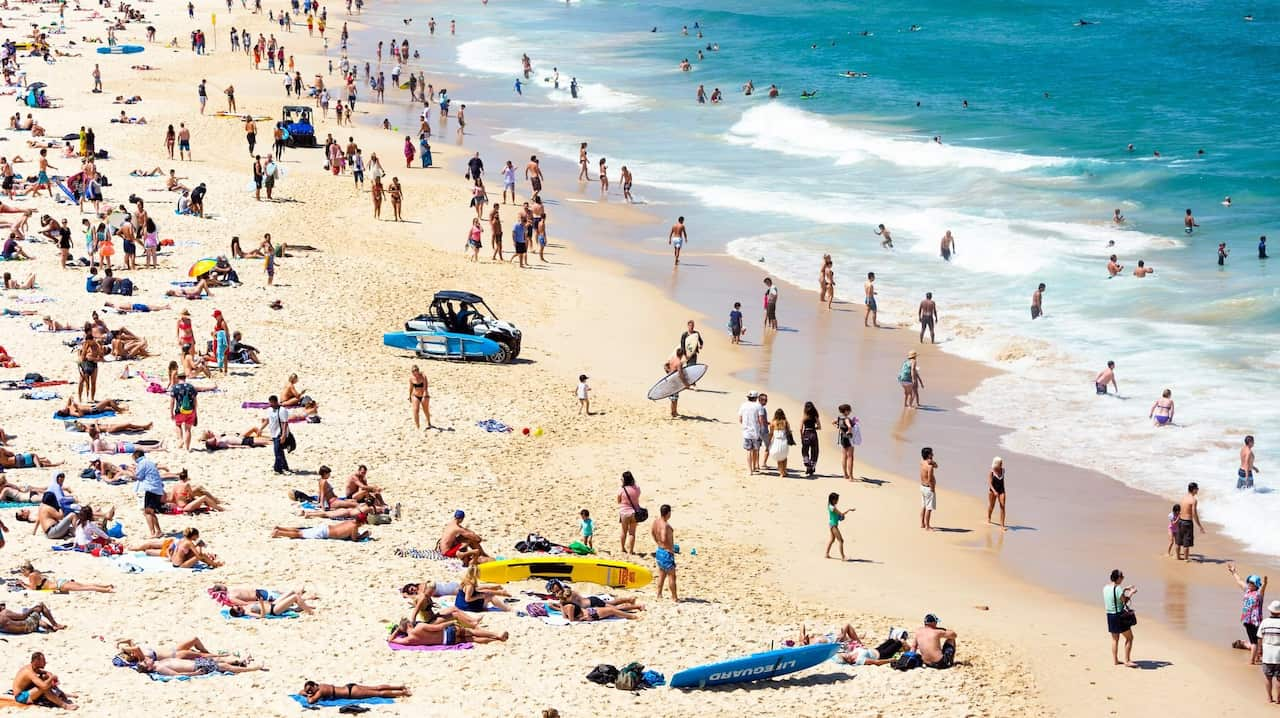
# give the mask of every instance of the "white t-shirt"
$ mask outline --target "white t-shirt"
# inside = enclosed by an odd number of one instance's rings
[[[275,438],[282,435],[281,424],[282,421],[287,424],[289,417],[288,410],[282,406],[277,409],[268,409],[268,428],[270,437]]]
[[[757,432],[763,436],[767,433],[769,421],[767,407],[756,402],[755,406],[756,412]]]
[[[1268,617],[1259,624],[1258,635],[1262,645],[1262,663],[1267,664],[1280,664],[1280,618]]]
[[[741,404],[738,414],[742,426],[744,439],[754,439],[759,438],[757,418],[758,414],[757,410],[759,406],[758,402],[752,401],[748,401]]]
[[[577,399],[584,400],[588,398],[589,387],[586,382],[580,382],[577,389]]]

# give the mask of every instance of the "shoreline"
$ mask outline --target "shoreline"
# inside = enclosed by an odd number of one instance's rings
[[[235,500],[228,514],[191,519],[232,565],[211,574],[122,577],[85,556],[48,556],[42,540],[14,534],[6,551],[36,557],[62,574],[118,581],[135,611],[112,611],[104,598],[57,597],[55,608],[77,630],[13,642],[43,648],[65,683],[91,695],[87,707],[106,713],[174,711],[189,700],[218,699],[282,715],[296,714],[296,705],[261,698],[263,689],[295,689],[302,679],[414,682],[415,699],[386,707],[391,714],[418,715],[426,703],[458,705],[483,715],[533,714],[539,706],[557,705],[568,715],[626,709],[640,700],[659,714],[742,713],[768,694],[772,709],[807,716],[819,705],[901,705],[903,693],[917,701],[902,714],[933,715],[942,700],[984,716],[1049,708],[1062,714],[1149,706],[1179,681],[1233,687],[1242,680],[1224,664],[1199,665],[1199,649],[1166,628],[1140,626],[1141,643],[1160,641],[1167,670],[1113,673],[1090,689],[1090,669],[1105,650],[1100,610],[1005,577],[1006,570],[956,537],[899,536],[898,516],[911,508],[911,481],[858,464],[889,487],[870,496],[826,482],[780,485],[771,477],[743,477],[734,426],[721,425],[747,384],[718,359],[729,351],[714,317],[702,322],[719,374],[684,405],[710,420],[671,422],[654,416],[661,408],[639,399],[662,357],[613,347],[662,347],[689,312],[661,289],[623,271],[623,265],[558,247],[551,272],[467,264],[456,251],[468,212],[458,175],[400,170],[396,136],[359,126],[349,131],[386,158],[387,174],[405,177],[409,226],[367,224],[367,193],[342,202],[337,179],[322,174],[316,153],[286,152],[291,177],[278,188],[291,202],[255,204],[242,193],[244,160],[228,161],[242,139],[236,123],[192,122],[191,76],[199,61],[183,53],[174,70],[141,87],[151,97],[161,86],[179,100],[143,104],[196,126],[200,161],[186,166],[215,176],[213,221],[163,219],[177,237],[219,254],[228,234],[312,229],[321,254],[284,261],[276,289],[267,289],[251,264],[237,264],[247,285],[190,305],[199,320],[217,306],[269,354],[265,366],[226,378],[230,397],[209,397],[201,425],[237,431],[251,416],[232,404],[275,391],[293,369],[324,405],[325,423],[300,427],[298,467],[332,463],[338,476],[360,460],[408,509],[404,521],[377,531],[381,542],[366,546],[267,541],[262,530],[291,516],[285,488],[310,487],[312,478],[270,479],[261,452],[179,455],[215,493]],[[625,466],[636,467],[650,501],[676,505],[677,541],[699,549],[699,557],[681,556],[684,605],[652,604],[643,622],[557,629],[505,615],[485,620],[514,634],[511,644],[440,656],[408,656],[379,650],[380,625],[406,611],[393,588],[421,576],[446,577],[443,567],[393,555],[392,545],[426,547],[450,510],[461,505],[499,551],[529,530],[571,537],[580,504],[598,511],[602,550],[614,539],[608,500]],[[807,624],[849,620],[878,638],[887,620],[910,621],[923,610],[937,610],[961,632],[968,668],[939,673],[820,667],[811,673],[730,692],[649,692],[639,699],[580,681],[592,664],[639,659],[664,671],[757,650]],[[500,315],[514,317],[526,332],[527,354],[513,366],[424,363],[437,392],[434,413],[449,430],[424,436],[404,426],[408,409],[399,402],[409,361],[380,345],[380,333],[421,309],[427,291],[478,284]],[[192,630],[223,645],[269,649],[274,673],[165,686],[134,690],[86,632],[151,637],[161,611],[191,605],[164,638]],[[244,626],[219,621],[199,592],[213,580],[314,586],[328,615]],[[878,563],[850,565],[857,582],[817,561],[821,499],[827,490],[839,490],[860,507],[858,536],[846,536],[852,556],[871,548]],[[113,142],[114,200],[127,188],[149,189],[119,170],[152,144],[163,120],[141,130],[114,126],[99,135]],[[77,465],[60,427],[49,427],[41,402],[17,403],[24,445],[53,448]],[[38,259],[40,280],[68,303],[54,306],[60,320],[94,305],[78,288],[81,273],[64,273]],[[70,367],[66,352],[53,337],[23,333],[8,347],[28,366]],[[162,354],[140,364],[159,372],[170,353],[173,312],[126,317]],[[574,417],[571,380],[581,371],[592,375],[603,415],[593,420]],[[278,102],[263,74],[224,70],[207,76],[234,79],[246,104]],[[102,388],[110,395],[126,395],[159,419],[164,405],[104,365]],[[538,440],[481,434],[470,425],[484,415],[549,430]],[[141,522],[126,493],[73,479],[77,495],[119,502],[126,525],[136,535]],[[1229,713],[1253,702],[1198,689],[1181,704]],[[911,565],[929,550],[943,554],[929,587],[942,595],[920,596]],[[947,491],[945,462],[943,504],[973,511],[974,499]],[[1022,640],[1046,610],[1057,618],[1040,639]],[[467,153],[439,144],[440,164],[456,166]],[[1058,638],[1087,653],[1064,666]],[[198,251],[184,246],[164,266],[171,272]],[[163,280],[141,270],[148,302]],[[283,315],[262,308],[267,295],[285,299]],[[39,482],[42,472],[10,472],[10,479]],[[155,434],[171,441],[171,430],[161,419]],[[301,638],[327,628],[325,642]],[[570,233],[573,247],[593,235]],[[980,600],[990,611],[963,608]],[[66,121],[45,111],[42,122]]]

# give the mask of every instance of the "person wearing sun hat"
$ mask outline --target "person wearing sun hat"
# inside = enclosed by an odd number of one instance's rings
[[[1239,575],[1234,563],[1228,562],[1227,569],[1239,587],[1244,591],[1242,603],[1241,622],[1245,630],[1247,643],[1238,640],[1233,643],[1233,647],[1250,651],[1250,664],[1256,664],[1260,661],[1259,654],[1258,629],[1262,621],[1262,608],[1265,602],[1265,592],[1268,578],[1252,575],[1242,579]]]
[[[904,408],[919,408],[919,389],[924,385],[918,369],[917,356],[916,350],[910,350],[901,367],[897,379],[904,392]]]
[[[1261,659],[1263,672],[1266,681],[1269,703],[1280,703],[1280,690],[1273,692],[1273,682],[1280,679],[1280,600],[1273,600],[1268,607],[1269,617],[1262,621],[1258,628],[1259,644],[1261,648]]]

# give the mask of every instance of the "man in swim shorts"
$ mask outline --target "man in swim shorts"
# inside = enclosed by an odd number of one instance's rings
[[[65,628],[55,620],[48,608],[43,603],[39,603],[27,609],[20,611],[8,610],[5,603],[0,602],[0,633],[12,635],[23,635],[38,632],[42,629],[49,633]]]
[[[78,707],[67,698],[65,694],[58,686],[58,680],[55,675],[45,670],[46,660],[42,652],[34,652],[28,665],[23,667],[14,678],[13,684],[14,700],[19,704],[28,706],[35,705],[51,706],[75,711]]]
[[[1040,283],[1036,291],[1033,293],[1031,303],[1031,317],[1033,320],[1043,315],[1042,304],[1042,297],[1043,293],[1046,289],[1046,284]]]
[[[684,222],[684,216],[680,216],[675,224],[673,224],[669,231],[668,243],[674,248],[674,264],[679,266],[680,260],[680,256],[683,245],[687,240],[687,231]]]
[[[927,292],[924,299],[920,304],[918,308],[918,315],[921,326],[919,342],[923,344],[923,339],[926,329],[930,335],[931,343],[936,343],[934,337],[934,326],[938,318],[937,308],[931,292]]]
[[[341,540],[362,541],[371,537],[369,533],[359,529],[367,522],[367,514],[361,514],[356,517],[354,521],[338,521],[311,527],[294,528],[290,527],[274,527],[271,538],[279,538],[314,540]]]
[[[1252,489],[1254,485],[1253,474],[1261,471],[1256,466],[1253,448],[1254,444],[1254,436],[1248,434],[1244,439],[1244,443],[1240,452],[1240,466],[1238,470],[1238,476],[1237,489]]]
[[[674,557],[676,551],[674,541],[674,532],[669,520],[671,513],[671,505],[663,504],[659,511],[660,516],[654,523],[651,529],[651,534],[657,545],[654,555],[659,571],[657,586],[657,598],[661,600],[664,584],[669,581],[671,598],[673,602],[679,602],[677,587],[677,569]]]
[[[533,195],[537,196],[540,192],[542,188],[542,173],[537,155],[532,155],[529,162],[526,166],[524,174],[526,179],[530,180]]]
[[[1198,494],[1199,488],[1197,482],[1190,482],[1188,486],[1187,493],[1179,504],[1180,508],[1175,534],[1175,541],[1177,548],[1176,559],[1190,562],[1190,550],[1194,544],[1194,527],[1198,526],[1203,534],[1204,528],[1200,521],[1198,509]]]
[[[921,528],[932,531],[931,520],[932,513],[936,508],[936,472],[937,464],[933,456],[933,448],[926,447],[921,450],[920,478],[922,501],[922,505],[920,517]]]
[[[930,668],[941,669],[947,669],[953,665],[955,656],[957,634],[953,631],[938,627],[939,618],[931,613],[924,617],[924,625],[915,631],[915,645],[925,666]]]
[[[1115,362],[1109,360],[1106,365],[1106,368],[1095,377],[1095,386],[1097,395],[1106,395],[1108,392],[1107,388],[1108,384],[1112,385],[1118,395],[1118,385],[1116,381],[1114,370]]]

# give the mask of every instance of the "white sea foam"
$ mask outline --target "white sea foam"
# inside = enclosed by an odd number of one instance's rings
[[[819,115],[775,102],[752,107],[744,112],[738,122],[729,129],[726,138],[729,142],[775,152],[809,157],[834,158],[837,164],[852,164],[873,159],[903,167],[925,169],[975,168],[1006,172],[1017,172],[1031,169],[1066,166],[1076,161],[1070,158],[1044,156],[935,143],[930,139],[895,137],[837,124]]]

